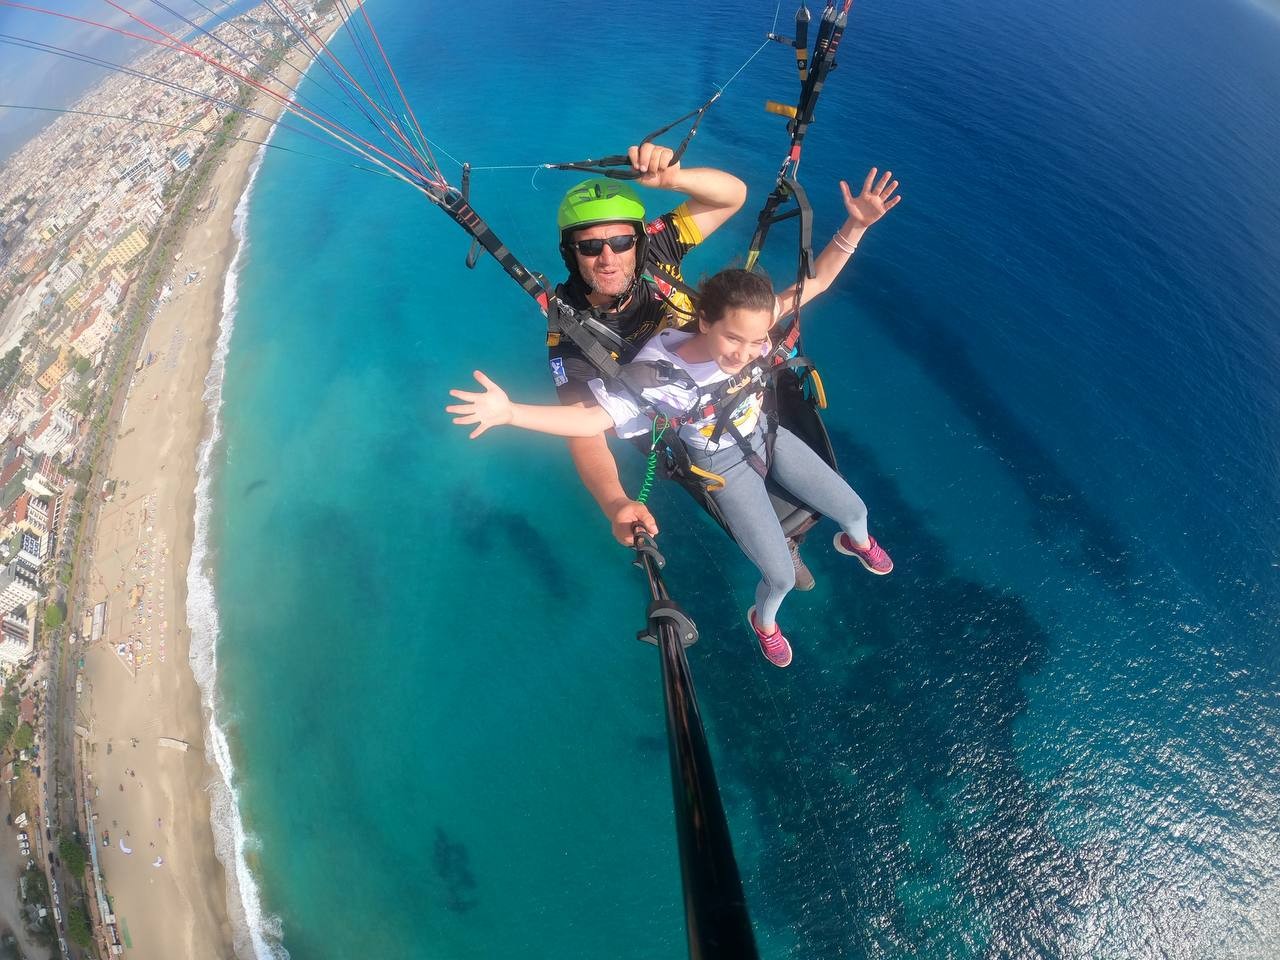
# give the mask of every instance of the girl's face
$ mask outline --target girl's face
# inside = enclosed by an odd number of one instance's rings
[[[774,321],[774,311],[770,309],[758,309],[735,307],[727,310],[719,320],[710,323],[705,317],[699,319],[699,327],[704,346],[708,354],[725,373],[734,374],[765,354],[772,346],[768,335]]]

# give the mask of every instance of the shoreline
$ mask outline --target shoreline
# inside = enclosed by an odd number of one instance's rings
[[[232,221],[235,249],[223,279],[215,343],[201,399],[207,414],[206,428],[198,446],[193,507],[193,535],[186,574],[187,601],[184,608],[189,635],[188,661],[200,693],[205,723],[205,761],[213,776],[207,788],[210,796],[210,822],[215,854],[224,871],[224,885],[236,956],[257,958],[278,956],[268,938],[280,940],[279,923],[263,915],[257,888],[244,855],[246,836],[240,814],[230,747],[219,721],[217,705],[217,644],[221,628],[212,573],[206,566],[210,549],[209,526],[212,514],[212,458],[220,443],[223,377],[238,304],[238,277],[248,240],[248,208],[266,148],[260,146],[249,167],[244,188],[235,205]]]
[[[208,207],[194,217],[179,240],[180,261],[169,265],[175,276],[198,273],[197,282],[175,287],[145,331],[140,357],[155,354],[155,361],[132,373],[107,472],[117,483],[114,501],[101,504],[88,571],[87,607],[107,601],[106,629],[99,643],[83,648],[86,695],[77,706],[77,718],[90,732],[80,743],[80,764],[99,835],[111,838],[99,850],[103,876],[125,944],[125,955],[138,958],[275,957],[279,929],[262,912],[243,853],[244,839],[226,736],[217,724],[216,695],[217,614],[206,564],[211,459],[218,443],[222,369],[234,323],[237,274],[247,239],[247,206],[266,147],[241,141],[228,145],[201,196]],[[266,120],[247,116],[236,136],[267,141],[276,128]],[[274,120],[284,108],[260,93],[251,107]],[[161,740],[182,741],[190,750],[162,749]],[[296,64],[306,58],[297,51],[289,59]]]

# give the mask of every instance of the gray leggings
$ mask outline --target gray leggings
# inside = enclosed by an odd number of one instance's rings
[[[697,450],[690,451],[696,464],[725,478],[725,489],[711,494],[726,523],[745,555],[756,565],[763,577],[756,590],[756,617],[759,624],[773,623],[782,600],[795,585],[795,573],[787,542],[768,495],[764,480],[745,458],[737,443],[708,455]],[[850,486],[798,437],[779,426],[769,467],[769,477],[810,507],[835,521],[854,540],[861,543],[868,538],[867,510],[864,502]],[[764,432],[758,427],[748,440],[753,450],[763,458]]]

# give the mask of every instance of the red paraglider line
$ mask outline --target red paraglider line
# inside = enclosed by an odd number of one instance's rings
[[[379,103],[370,96],[323,39],[310,27],[288,0],[280,0],[305,31],[346,77],[365,100],[378,112],[418,161],[436,173],[436,178],[439,179],[438,167],[433,156],[429,160],[421,155],[413,144],[400,129],[394,117],[389,117]],[[105,0],[110,3],[114,0]]]
[[[267,86],[180,40],[161,28],[136,15],[112,0],[104,0],[108,4],[166,39],[167,43],[157,39],[94,20],[11,0],[0,0],[0,5],[93,26],[114,33],[161,47],[188,54],[267,94],[299,116],[343,142],[348,137],[403,170],[408,176],[395,171],[390,172],[416,185],[426,182],[444,186],[437,170],[434,175],[406,164],[338,123],[327,120]],[[368,153],[364,153],[367,158],[390,171],[386,164]]]
[[[392,65],[384,50],[377,32],[371,20],[368,16],[364,4],[360,2],[359,7],[362,16],[378,48],[379,53],[385,64],[418,135],[431,158],[433,165],[437,166],[434,156],[426,145],[427,139],[405,94]]]
[[[317,114],[288,97],[273,90],[267,85],[228,66],[218,59],[185,43],[165,30],[129,10],[113,0],[103,0],[110,6],[175,44],[178,49],[232,75],[283,103],[301,116],[307,117],[311,122],[327,126],[324,120]],[[373,150],[415,175],[421,175],[421,171],[411,168],[335,122],[334,127],[369,149]]]

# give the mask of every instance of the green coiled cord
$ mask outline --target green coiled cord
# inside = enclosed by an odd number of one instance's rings
[[[658,445],[670,422],[664,417],[655,417],[651,429],[651,448],[647,460],[645,476],[636,498],[637,503],[646,504],[656,473],[658,454]]]

